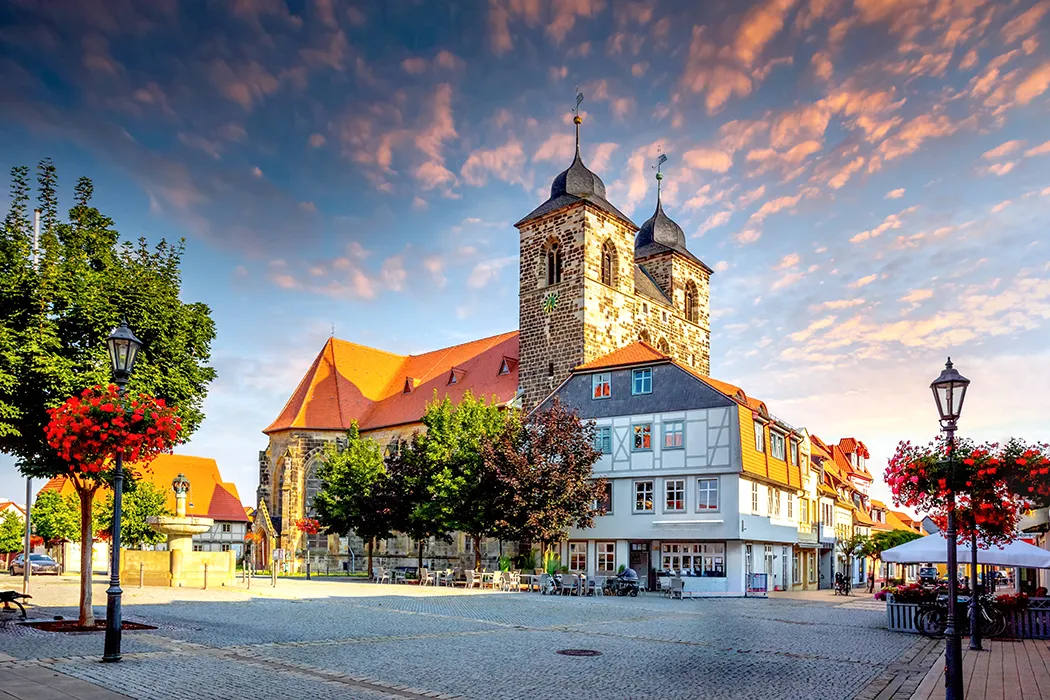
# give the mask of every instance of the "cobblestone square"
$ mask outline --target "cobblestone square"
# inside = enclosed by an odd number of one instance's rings
[[[217,590],[130,589],[125,594],[124,618],[157,626],[156,630],[124,633],[124,661],[115,665],[101,665],[102,636],[49,634],[6,621],[0,628],[0,666],[35,664],[137,698],[226,698],[262,693],[270,697],[363,698],[380,697],[553,698],[576,697],[633,698],[769,698],[795,695],[832,700],[854,698],[874,679],[889,672],[916,640],[882,629],[884,612],[858,598],[845,602],[823,593],[807,598],[667,600],[651,593],[637,598],[564,598],[522,593],[485,593],[333,581],[280,581],[276,589],[257,581],[251,591],[240,588]],[[75,615],[75,581],[37,582],[35,619]],[[601,656],[571,657],[555,653],[564,649],[595,649]],[[99,585],[95,602],[106,600]]]

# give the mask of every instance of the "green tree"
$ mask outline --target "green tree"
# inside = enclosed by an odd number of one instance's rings
[[[887,550],[922,537],[921,534],[908,530],[895,529],[891,531],[880,531],[873,534],[866,545],[867,555],[872,557],[876,572],[883,552]],[[874,579],[869,584],[869,592],[874,592]]]
[[[66,541],[78,541],[80,537],[80,525],[78,499],[72,496],[62,496],[58,491],[48,490],[40,493],[37,497],[32,509],[31,516],[34,531],[48,544]]]
[[[602,454],[594,448],[594,427],[581,422],[576,412],[570,412],[556,399],[548,409],[533,412],[522,427],[511,426],[499,438],[484,449],[484,457],[502,490],[497,500],[500,516],[499,527],[517,538],[547,543],[559,539],[569,527],[586,528],[592,527],[605,491],[606,480],[592,478],[592,467]]]
[[[368,573],[372,576],[374,540],[390,537],[392,529],[392,503],[389,481],[380,447],[373,440],[361,436],[355,421],[347,432],[344,445],[328,445],[324,460],[317,472],[322,487],[313,501],[318,521],[327,532],[342,534],[354,532],[367,543]]]
[[[24,521],[13,512],[7,511],[0,520],[0,553],[9,553],[22,551],[24,543]]]
[[[480,568],[481,553],[480,544],[483,537],[506,537],[509,533],[501,507],[506,492],[497,474],[486,461],[482,453],[483,446],[498,440],[505,431],[516,429],[518,418],[516,412],[502,409],[493,401],[487,402],[467,392],[458,404],[453,405],[448,397],[429,404],[422,421],[426,429],[421,447],[430,472],[430,502],[425,504],[425,511],[433,521],[448,531],[459,530],[473,539],[476,568]]]
[[[112,220],[91,206],[92,184],[88,178],[79,179],[67,221],[59,221],[57,172],[49,159],[38,166],[37,191],[42,222],[38,264],[33,263],[29,209],[28,169],[19,167],[12,170],[11,204],[0,235],[0,452],[13,456],[23,474],[44,479],[71,473],[44,440],[47,410],[87,387],[110,382],[110,367],[104,338],[124,318],[144,344],[128,389],[153,395],[181,408],[185,438],[200,425],[206,389],[216,374],[208,364],[215,328],[207,305],[181,301],[181,262],[185,243],[148,245],[145,239],[122,243]],[[80,625],[93,625],[90,584],[93,499],[106,476],[97,479],[71,475],[80,500],[82,557]]]
[[[130,548],[165,542],[166,536],[151,527],[146,518],[172,514],[166,504],[166,493],[146,480],[129,481],[123,493],[122,505],[121,534],[122,544]],[[110,493],[97,519],[96,531],[100,530],[111,531],[113,519],[113,495]]]
[[[863,551],[867,545],[868,536],[856,533],[854,533],[847,537],[838,541],[839,549],[846,563],[846,576],[852,581],[852,570],[853,560],[858,556],[863,556]]]

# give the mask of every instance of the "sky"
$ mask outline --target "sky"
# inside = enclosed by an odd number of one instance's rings
[[[82,174],[94,179],[95,203],[127,238],[185,239],[183,299],[209,304],[218,328],[212,355],[218,374],[205,404],[206,422],[180,452],[215,458],[246,504],[254,504],[262,436],[329,335],[401,353],[425,351],[517,328],[518,238],[513,223],[547,197],[552,178],[572,160],[575,90],[583,92],[581,140],[585,163],[605,180],[610,201],[640,225],[655,209],[654,159],[664,153],[663,207],[685,229],[690,250],[712,267],[712,377],[739,384],[780,418],[830,441],[853,435],[868,444],[877,476],[899,440],[926,441],[937,433],[937,416],[928,386],[949,356],[972,382],[959,434],[981,440],[1050,438],[1050,118],[1050,0],[775,0],[687,3],[674,0],[496,0],[469,2],[235,0],[213,3],[119,0],[54,3],[12,0],[0,8],[0,170],[53,157],[58,168],[64,209],[72,204],[72,184]],[[23,500],[24,483],[8,459],[0,459],[0,496]]]

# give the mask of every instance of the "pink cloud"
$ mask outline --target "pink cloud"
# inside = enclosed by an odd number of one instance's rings
[[[553,4],[555,15],[553,21],[546,27],[546,32],[556,43],[560,44],[568,33],[574,28],[577,17],[592,18],[605,9],[605,0],[559,0]]]
[[[564,133],[554,133],[549,136],[540,146],[532,157],[533,161],[543,161],[568,162],[572,157],[575,146],[575,141],[572,135]]]
[[[1043,94],[1050,86],[1050,61],[1042,64],[1032,71],[1018,86],[1015,93],[1015,97],[1020,104],[1027,104],[1037,97]]]
[[[411,75],[419,75],[425,72],[429,66],[428,62],[424,59],[420,57],[412,57],[402,61],[401,66],[405,72]]]
[[[692,168],[720,173],[724,173],[730,169],[732,165],[732,159],[730,155],[722,151],[713,149],[699,148],[685,152],[682,157],[685,164]]]
[[[1018,150],[1025,144],[1020,140],[1012,140],[1003,143],[997,147],[983,153],[981,157],[990,160],[995,160]]]
[[[899,228],[903,225],[902,217],[912,213],[918,209],[918,206],[912,206],[897,213],[888,215],[879,225],[869,230],[863,231],[850,238],[851,243],[859,243],[879,236],[886,231]]]
[[[1000,32],[1006,45],[1012,43],[1035,31],[1044,15],[1050,10],[1050,3],[1043,1],[1038,3],[1023,13],[1004,24]]]
[[[1027,157],[1050,154],[1050,140],[1049,140],[1039,145],[1031,148],[1026,151],[1024,155]]]
[[[891,191],[886,194],[884,198],[887,199],[897,199],[902,197],[905,193],[905,188],[899,188]]]
[[[487,183],[489,174],[508,183],[526,185],[523,175],[526,163],[526,157],[520,142],[515,139],[510,139],[507,143],[492,149],[477,149],[470,154],[461,169],[460,174],[467,183],[474,186],[483,186]]]

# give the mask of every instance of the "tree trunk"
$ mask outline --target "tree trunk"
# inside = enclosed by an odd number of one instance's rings
[[[418,542],[417,571],[420,578],[420,583],[422,583],[422,577],[423,559],[425,543],[425,539],[420,539]]]
[[[480,548],[481,536],[472,536],[473,541],[474,545],[474,559],[475,571],[481,571],[481,555]]]
[[[368,541],[367,548],[367,573],[370,580],[373,576],[373,556],[374,538]]]
[[[94,627],[94,620],[92,602],[92,580],[93,548],[92,515],[92,508],[94,489],[85,489],[77,487],[77,491],[80,498],[81,522],[81,559],[79,612],[78,625],[82,627]]]

